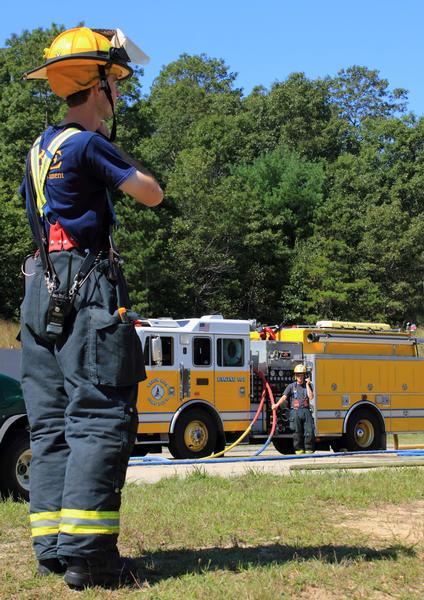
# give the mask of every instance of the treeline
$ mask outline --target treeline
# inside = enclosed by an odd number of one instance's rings
[[[222,61],[204,56],[183,56],[162,69],[147,96],[143,91],[143,72],[123,85],[119,111],[119,144],[155,174],[165,189],[166,198],[158,209],[149,210],[116,193],[116,205],[120,226],[115,238],[125,259],[125,270],[135,308],[145,316],[195,316],[216,312],[235,318],[254,318],[267,323],[313,322],[318,318],[353,320],[382,320],[397,324],[410,320],[419,321],[422,313],[424,214],[424,120],[407,111],[406,90],[392,89],[376,70],[355,66],[341,70],[335,78],[308,79],[303,73],[295,73],[268,89],[258,86],[246,97],[238,87],[236,77]],[[59,122],[66,109],[43,82],[23,83],[20,78],[24,71],[39,64],[45,48],[60,29],[54,25],[48,30],[39,29],[12,36],[0,54],[0,250],[2,261],[0,284],[0,317],[17,318],[22,288],[21,259],[33,248],[19,191],[26,151],[47,123]]]

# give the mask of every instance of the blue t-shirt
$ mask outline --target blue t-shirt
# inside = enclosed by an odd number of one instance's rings
[[[115,215],[108,202],[106,189],[115,190],[136,171],[119,153],[117,149],[100,134],[85,130],[78,125],[68,124],[82,130],[77,134],[72,136],[61,145],[51,163],[44,187],[44,192],[47,202],[45,224],[46,228],[57,220],[67,233],[84,249],[88,248],[94,251],[107,248],[107,242],[110,224],[115,222]],[[50,126],[42,135],[40,149],[45,150],[56,135],[65,129],[65,126]],[[32,217],[24,181],[21,186],[20,191],[26,202],[28,216],[31,225]]]

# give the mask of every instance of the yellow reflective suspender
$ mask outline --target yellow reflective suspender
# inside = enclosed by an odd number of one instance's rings
[[[31,171],[36,197],[37,206],[40,216],[43,216],[43,210],[47,202],[44,193],[44,187],[46,178],[52,161],[58,149],[64,142],[75,134],[80,133],[80,129],[70,127],[60,133],[52,140],[40,159],[40,148],[41,136],[39,136],[32,146],[30,154]]]

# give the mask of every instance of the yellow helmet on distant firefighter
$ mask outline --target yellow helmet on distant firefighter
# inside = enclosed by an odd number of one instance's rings
[[[300,374],[306,374],[307,372],[306,366],[302,364],[298,364],[294,369],[294,373],[295,375]]]
[[[107,74],[115,74],[118,80],[123,80],[131,76],[134,71],[128,63],[135,62],[145,65],[148,61],[148,57],[128,39],[124,35],[120,30],[98,30],[85,27],[78,27],[61,32],[53,41],[49,48],[45,48],[44,55],[46,61],[43,65],[25,73],[23,79],[47,79],[53,92],[59,96],[65,98],[77,92],[91,87],[101,80],[101,70],[105,70]],[[130,56],[127,51],[130,47],[135,58]]]

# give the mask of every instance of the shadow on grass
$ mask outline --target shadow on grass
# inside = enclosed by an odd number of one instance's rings
[[[336,564],[348,561],[365,561],[396,560],[401,557],[415,557],[416,553],[413,548],[401,545],[395,545],[379,550],[364,546],[330,545],[300,547],[276,544],[244,548],[236,545],[230,548],[215,547],[196,550],[183,549],[154,552],[135,558],[140,572],[151,584],[171,577],[178,577],[188,573],[201,573],[220,569],[237,572],[253,566],[264,566],[284,563],[292,561],[303,561],[316,560],[330,564]]]

